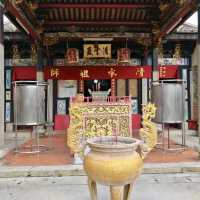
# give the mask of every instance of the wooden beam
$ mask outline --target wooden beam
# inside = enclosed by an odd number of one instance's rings
[[[23,1],[23,2],[19,4],[19,6],[21,9],[26,15],[29,21],[31,21],[34,26],[34,27],[38,27],[39,25],[38,21],[37,20],[36,16],[33,10],[30,8],[31,4],[27,4],[29,3],[27,1]]]
[[[188,3],[187,3],[179,10],[178,11],[174,16],[171,16],[171,20],[170,20],[162,27],[160,32],[155,36],[154,40],[155,42],[159,40],[161,38],[162,38],[171,32],[181,23],[182,23],[186,16],[193,10],[194,10],[195,6],[195,3],[192,1],[188,1]]]
[[[146,3],[147,4],[141,3],[142,4],[136,3],[132,4],[126,3],[127,4],[117,3],[89,3],[85,4],[81,3],[39,3],[37,4],[38,8],[52,9],[59,8],[109,8],[120,9],[122,8],[137,9],[154,8],[158,8],[158,4]]]
[[[17,19],[16,20],[23,29],[34,39],[38,39],[38,35],[36,31],[35,31],[31,25],[27,20],[17,9],[13,4],[7,1],[6,5],[5,6],[6,10],[13,16]]]
[[[73,26],[71,25],[78,26],[137,26],[146,26],[150,25],[150,22],[144,21],[48,21],[43,24],[46,26],[52,25],[57,26],[64,26],[62,25],[69,26]]]

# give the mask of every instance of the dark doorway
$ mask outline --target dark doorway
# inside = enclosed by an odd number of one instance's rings
[[[84,95],[85,97],[89,97],[90,95],[90,93],[88,91],[89,88],[91,91],[106,91],[110,89],[111,87],[111,81],[109,80],[87,80],[85,81],[84,82]]]

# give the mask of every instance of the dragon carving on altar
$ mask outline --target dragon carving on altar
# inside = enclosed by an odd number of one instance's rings
[[[152,122],[152,119],[155,118],[156,110],[156,108],[154,104],[150,103],[146,104],[148,105],[143,105],[142,112],[143,110],[142,121],[143,128],[140,129],[139,134],[141,138],[144,142],[144,147],[145,151],[149,152],[150,151],[156,146],[157,142],[157,129],[155,123]]]

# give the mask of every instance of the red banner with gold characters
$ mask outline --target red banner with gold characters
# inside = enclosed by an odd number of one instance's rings
[[[152,69],[151,66],[116,66],[110,67],[100,66],[96,66],[94,67],[90,66],[70,67],[66,67],[62,66],[64,67],[46,67],[44,71],[44,74],[45,80],[51,79],[62,80],[84,80],[105,79],[134,79],[151,78],[152,73]]]
[[[158,67],[159,73],[159,78],[162,79],[166,79],[166,78],[170,79],[174,79],[178,78],[178,66],[174,65],[170,66],[171,65],[167,65],[165,66],[160,66]]]

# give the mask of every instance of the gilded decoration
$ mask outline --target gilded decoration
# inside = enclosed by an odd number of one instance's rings
[[[145,157],[156,144],[157,142],[157,133],[155,125],[150,121],[155,117],[155,113],[156,109],[154,104],[149,103],[143,106],[143,127],[140,131],[140,136],[144,143],[144,145],[141,140],[129,137],[95,137],[86,141],[90,149],[84,156],[84,168],[86,173],[88,177],[88,183],[90,192],[91,200],[97,200],[97,190],[96,183],[102,184],[110,187],[110,194],[111,200],[130,200],[131,196],[131,192],[133,188],[133,184],[135,180],[141,172],[143,165],[143,160]],[[126,122],[126,118],[120,117],[122,127]]]
[[[161,2],[159,6],[160,11],[163,12],[164,12],[169,8],[170,4],[169,3],[165,3]]]
[[[81,69],[80,76],[82,78],[89,78],[90,76],[89,75],[89,71],[87,69],[83,69],[82,71]]]
[[[115,77],[116,76],[117,76],[116,70],[114,68],[110,68],[109,72],[108,70],[108,74],[109,74],[111,79]]]
[[[164,57],[163,50],[163,45],[161,41],[159,41],[158,46],[158,58],[163,58]]]
[[[60,74],[60,70],[57,68],[52,68],[50,71],[50,76],[53,78],[58,78]]]
[[[176,3],[180,5],[181,6],[187,1],[185,0],[176,0]]]
[[[155,36],[156,35],[160,33],[160,27],[158,23],[159,22],[152,22],[152,32]]]
[[[58,43],[59,42],[59,38],[58,35],[55,35],[52,37],[49,36],[50,37],[45,36],[47,37],[44,37],[43,41],[43,45],[46,46],[51,46]]]
[[[173,56],[174,59],[180,59],[181,57],[181,45],[180,44],[176,44]]]
[[[17,45],[13,45],[13,57],[12,55],[13,62],[14,64],[18,63],[20,58],[21,58],[18,47]]]
[[[111,58],[111,44],[84,44],[84,58]]]
[[[28,7],[29,7],[31,11],[35,11],[38,7],[38,4],[34,3],[33,4],[30,0],[28,3]]]
[[[13,0],[13,3],[18,4],[20,4],[24,2],[24,0]]]
[[[118,103],[112,103],[107,102],[99,104],[90,102],[91,103],[83,103],[71,102],[70,109],[69,108],[71,121],[68,131],[68,136],[67,143],[71,150],[73,152],[77,153],[82,152],[84,144],[88,138],[99,136],[108,136],[113,135],[114,132],[116,135],[125,136],[130,136],[130,110],[131,106],[130,102]]]
[[[31,57],[32,63],[36,63],[37,61],[37,50],[35,44],[32,44],[31,47]]]
[[[143,111],[142,119],[144,120],[142,122],[143,128],[140,129],[139,133],[141,138],[145,143],[145,147],[147,152],[149,152],[157,143],[157,129],[155,123],[152,122],[152,119],[155,118],[156,110],[156,108],[154,104],[150,103],[146,104],[148,105],[143,105],[142,111]]]

